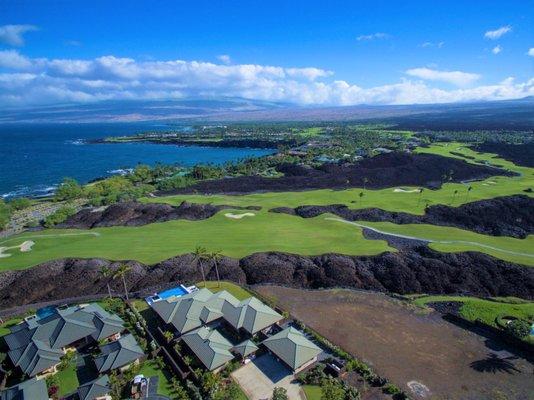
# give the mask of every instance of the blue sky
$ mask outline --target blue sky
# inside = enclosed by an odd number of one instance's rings
[[[172,98],[196,96],[238,96],[309,104],[414,103],[510,98],[534,94],[534,49],[534,27],[534,1],[435,2],[421,1],[257,1],[142,2],[138,1],[17,1],[0,2],[0,90],[0,104],[20,106],[59,102],[95,101],[119,98]],[[176,60],[184,61],[185,65],[160,64]]]

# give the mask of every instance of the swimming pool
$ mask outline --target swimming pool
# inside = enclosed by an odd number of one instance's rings
[[[38,309],[36,312],[37,317],[40,318],[40,319],[45,318],[56,313],[56,307],[52,306],[48,306]]]
[[[166,290],[158,293],[158,296],[162,299],[166,299],[174,296],[179,297],[189,293],[188,292],[187,289],[181,285],[177,287]]]
[[[189,293],[190,293],[193,287],[187,288],[183,285],[182,285],[169,289],[168,289],[153,295],[146,298],[145,297],[145,301],[150,305],[155,302],[167,299],[171,297],[180,297]]]

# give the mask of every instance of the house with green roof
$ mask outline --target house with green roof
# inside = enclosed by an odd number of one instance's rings
[[[244,359],[249,356],[253,354],[259,349],[258,347],[252,340],[248,339],[234,346],[231,350],[234,354],[238,355],[242,359]]]
[[[266,339],[262,343],[265,347],[291,369],[295,373],[300,371],[317,361],[317,356],[323,351],[305,336],[302,332],[292,327],[289,327]]]
[[[193,331],[189,332],[182,336],[182,340],[204,366],[210,371],[216,372],[228,362],[235,358],[234,356],[230,351],[233,347],[231,343],[216,330],[208,327],[201,327]]]
[[[19,324],[10,328],[10,333],[3,337],[8,349],[8,356],[13,365],[23,373],[31,377],[45,375],[57,372],[57,367],[63,356],[67,351],[101,339],[114,339],[119,337],[124,328],[124,321],[117,316],[109,313],[97,304],[89,304],[57,309],[51,314],[41,318],[34,316],[27,318]]]
[[[117,340],[106,344],[100,347],[100,356],[95,357],[94,361],[96,368],[99,373],[103,373],[114,370],[118,370],[123,371],[129,368],[131,364],[138,362],[145,355],[132,334],[126,334]]]
[[[210,323],[222,320],[226,322],[237,331],[243,331],[249,335],[253,335],[260,331],[265,329],[280,321],[283,317],[275,311],[254,297],[240,301],[226,291],[214,293],[204,287],[203,289],[178,297],[173,297],[152,303],[151,306],[154,310],[166,324],[170,325],[181,335]]]
[[[109,378],[107,375],[103,375],[98,378],[92,381],[86,383],[80,386],[77,391],[78,397],[79,400],[110,400],[112,396],[109,396],[110,388],[109,382]]]
[[[0,400],[49,400],[48,392],[45,380],[39,380],[36,378],[32,378],[12,387],[6,389],[0,392]]]

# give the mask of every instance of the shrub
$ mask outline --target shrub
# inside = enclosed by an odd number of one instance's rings
[[[52,214],[45,218],[44,223],[44,227],[50,228],[56,225],[65,221],[69,217],[75,214],[76,212],[75,208],[68,206],[61,207]]]
[[[9,207],[13,210],[22,210],[30,206],[31,205],[31,201],[27,198],[21,197],[22,198],[17,198],[10,201],[9,202]]]
[[[391,383],[387,383],[382,389],[384,393],[392,395],[397,395],[402,393],[402,391],[395,385]]]
[[[288,400],[287,390],[285,388],[281,387],[275,387],[273,391],[272,400]]]
[[[522,339],[526,337],[530,334],[531,328],[531,324],[524,320],[520,319],[516,319],[509,322],[506,326],[506,330],[512,335],[518,338]]]
[[[55,193],[54,198],[55,201],[62,201],[75,199],[83,197],[83,189],[75,179],[69,178],[65,178],[61,184],[60,184]]]

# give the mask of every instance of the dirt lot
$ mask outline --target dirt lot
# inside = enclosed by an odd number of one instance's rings
[[[457,399],[467,400],[500,399],[534,399],[533,364],[506,349],[500,344],[444,321],[437,313],[426,315],[398,301],[378,293],[342,290],[311,291],[271,286],[260,286],[256,289],[264,295],[277,298],[279,305],[335,343],[372,365],[377,372],[399,385],[416,399]],[[416,394],[409,387],[419,389]]]

